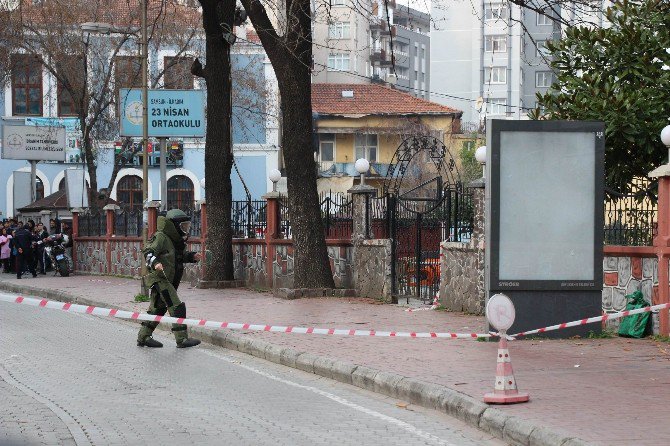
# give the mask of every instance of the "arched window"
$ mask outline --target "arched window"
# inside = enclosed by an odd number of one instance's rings
[[[42,181],[39,177],[36,177],[36,200],[40,200],[40,199],[44,198],[44,185]]]
[[[183,210],[188,209],[192,209],[194,206],[194,185],[190,178],[180,175],[174,176],[169,179],[167,185],[167,208],[169,209],[178,208]]]
[[[120,179],[117,185],[117,201],[122,208],[134,211],[142,211],[142,180],[139,176],[133,175],[127,175]]]

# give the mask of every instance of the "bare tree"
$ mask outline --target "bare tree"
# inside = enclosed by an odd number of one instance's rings
[[[241,0],[244,6],[276,73],[281,98],[282,130],[282,145],[287,174],[289,209],[293,229],[295,274],[294,272],[294,287],[335,287],[327,253],[317,191],[316,173],[313,162],[311,84],[312,46],[311,28],[312,23],[311,0],[287,0],[275,10],[274,23],[264,4],[257,0]]]
[[[99,142],[114,140],[118,134],[118,117],[113,109],[118,102],[118,88],[140,86],[140,67],[135,36],[139,26],[139,3],[128,0],[55,0],[44,2],[22,0],[16,9],[2,13],[0,35],[0,70],[6,80],[33,63],[45,70],[54,81],[46,93],[57,104],[58,115],[75,117],[79,123],[82,151],[90,179],[89,202],[92,207],[97,206],[98,179],[96,166],[99,153]],[[187,55],[190,51],[199,17],[197,9],[183,5],[175,0],[152,1],[149,8],[150,28],[150,45],[154,47],[170,47],[176,49],[178,55]],[[110,37],[82,33],[80,25],[86,22],[106,22],[113,26],[115,31]],[[25,115],[43,115],[40,104],[39,110],[22,110]],[[119,171],[122,160],[117,157],[114,162],[113,176]],[[162,77],[168,67],[164,67],[162,71],[154,74],[154,84]],[[27,105],[34,99],[27,97]]]

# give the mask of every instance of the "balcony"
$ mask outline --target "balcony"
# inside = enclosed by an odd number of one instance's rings
[[[318,163],[318,176],[323,178],[328,177],[360,177],[355,168],[355,163],[325,162],[326,161]],[[369,177],[385,177],[387,174],[391,164],[385,163],[380,163],[370,162],[370,171],[365,175]]]
[[[373,64],[381,66],[388,66],[392,65],[392,61],[385,49],[375,49],[370,55],[369,59]]]

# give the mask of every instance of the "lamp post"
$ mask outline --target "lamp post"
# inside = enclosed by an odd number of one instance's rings
[[[485,178],[485,167],[487,151],[487,147],[485,146],[481,146],[476,150],[475,154],[475,158],[482,166],[482,178]]]
[[[277,184],[278,182],[281,178],[281,172],[277,169],[272,169],[269,173],[269,178],[270,180],[273,184],[273,188],[272,192],[276,193],[277,191]]]
[[[670,125],[668,125],[662,129],[661,134],[661,140],[664,145],[668,148],[669,155],[668,164],[670,164]]]
[[[356,170],[360,175],[360,185],[364,185],[365,183],[365,173],[368,172],[369,168],[370,168],[370,164],[368,160],[364,158],[360,158],[355,162],[355,166],[354,166]]]
[[[142,90],[142,136],[143,158],[143,178],[142,187],[143,217],[142,244],[146,245],[148,238],[148,212],[147,208],[148,200],[148,93],[148,57],[147,18],[148,0],[141,0],[141,40],[140,38],[141,52]],[[130,35],[134,35],[137,31],[136,29],[123,29],[107,23],[95,22],[87,22],[80,25],[81,31],[90,33],[107,34],[114,33]],[[141,262],[141,274],[146,275],[146,266],[144,262]]]

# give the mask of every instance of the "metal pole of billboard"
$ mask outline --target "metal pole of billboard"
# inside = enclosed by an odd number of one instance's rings
[[[148,49],[147,26],[147,16],[148,0],[142,0],[141,23],[141,40],[142,82],[142,123],[143,157],[143,181],[142,185],[143,207],[143,217],[142,242],[143,248],[146,244],[148,239],[148,211],[147,207],[148,203],[148,163],[149,159],[148,144]],[[141,262],[142,268],[142,277],[147,273],[145,262]],[[144,289],[144,284],[142,280],[142,286]],[[148,293],[142,292],[146,295]]]
[[[33,160],[30,161],[31,169],[31,203],[35,202],[37,198],[36,190],[37,182],[36,172],[37,168],[37,161]]]
[[[167,138],[163,137],[159,138],[160,160],[160,176],[161,198],[161,202],[160,211],[167,211],[167,189],[166,166],[166,158],[167,142]]]

